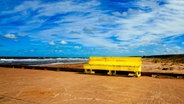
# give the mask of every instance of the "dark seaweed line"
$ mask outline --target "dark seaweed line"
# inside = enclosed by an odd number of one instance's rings
[[[84,71],[83,67],[82,69],[80,68],[76,68],[60,67],[55,67],[41,66],[37,66],[21,65],[0,65],[0,67],[13,68],[18,68],[27,69],[42,70],[46,70],[61,71],[76,72],[78,72],[83,73]],[[141,72],[141,75],[144,76],[153,76],[153,75],[157,77],[155,78],[165,77],[170,77],[168,76],[173,77],[175,78],[178,77],[184,78],[184,74],[175,73],[171,73],[155,72]],[[95,73],[97,72],[97,74],[101,74],[106,75],[106,72],[103,70],[96,70]],[[122,74],[124,74],[127,73],[125,74],[130,73],[132,72],[124,71],[117,71],[117,73]]]

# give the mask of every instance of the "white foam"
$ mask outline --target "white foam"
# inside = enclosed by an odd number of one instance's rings
[[[52,58],[38,59],[8,59],[2,58],[1,60],[0,58],[0,63],[7,63],[5,62],[10,63],[15,63],[13,62],[18,63],[16,62],[21,63],[33,63],[38,62],[39,63],[40,62],[45,65],[45,64],[49,64],[47,63],[52,64],[63,64],[67,63],[65,64],[74,63],[81,63],[86,62],[89,60],[85,58]]]

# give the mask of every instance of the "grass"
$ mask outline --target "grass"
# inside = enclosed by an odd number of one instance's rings
[[[166,63],[170,62],[175,64],[180,63],[184,63],[184,55],[176,55],[176,56],[162,57],[158,57],[153,59],[153,62],[156,63]]]

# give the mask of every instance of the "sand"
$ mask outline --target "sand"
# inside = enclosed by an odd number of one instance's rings
[[[155,59],[149,58],[143,58],[142,69],[143,72],[156,72],[169,73],[184,74],[184,63],[179,63],[165,62],[161,62],[163,63],[159,62],[155,63],[154,60]]]
[[[45,70],[36,70],[12,68],[0,68],[0,104],[184,104],[184,79],[155,78],[143,76],[139,78],[131,77],[113,76],[91,75],[87,74],[83,74],[76,72],[53,71]]]
[[[66,69],[65,71],[41,70],[26,69],[16,68],[4,68],[0,67],[0,104],[184,104],[184,79],[170,78],[160,78],[156,78],[149,76],[141,76],[140,78],[123,76],[108,76],[104,74],[97,74],[93,75],[85,74],[78,72],[66,71],[68,67],[69,68],[73,68],[75,70],[80,70],[83,68],[83,64],[62,64],[58,65],[49,65],[46,67],[62,68]],[[184,73],[184,64],[160,63],[153,63],[153,61],[149,59],[143,59],[142,72],[177,73]]]

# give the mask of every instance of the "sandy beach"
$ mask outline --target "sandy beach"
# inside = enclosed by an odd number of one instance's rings
[[[184,80],[175,78],[156,78],[149,76],[141,76],[140,78],[123,76],[111,76],[95,74],[95,75],[84,74],[81,72],[64,71],[42,70],[37,70],[17,68],[6,68],[0,67],[0,104],[183,104],[184,102]],[[154,65],[152,60],[144,59],[142,68],[143,72],[148,71],[152,72],[155,71],[168,73],[170,72],[179,73],[183,73],[183,64],[175,64],[171,65],[171,63],[155,63]],[[84,64],[62,64],[58,65],[49,65],[46,67],[65,68],[72,68],[77,70],[82,68]]]

